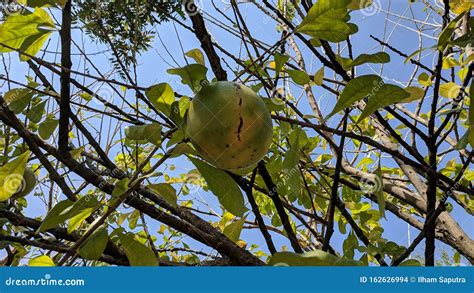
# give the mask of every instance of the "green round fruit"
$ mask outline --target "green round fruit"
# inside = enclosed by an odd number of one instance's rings
[[[236,170],[249,167],[262,159],[268,151],[272,141],[272,119],[263,100],[251,89],[243,85],[232,82],[216,82],[204,87],[194,98],[188,110],[186,132],[195,148],[204,159],[216,167],[227,170]]]
[[[23,175],[23,179],[20,186],[17,191],[17,192],[12,195],[11,199],[16,199],[24,197],[33,191],[36,185],[37,181],[36,177],[34,173],[31,169],[27,168],[26,168]]]

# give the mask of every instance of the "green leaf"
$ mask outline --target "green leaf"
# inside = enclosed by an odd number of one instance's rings
[[[67,232],[70,234],[78,228],[91,214],[94,209],[92,208],[88,208],[86,209],[85,209],[76,215],[71,218],[68,224]]]
[[[41,255],[41,256],[36,257],[29,260],[28,265],[28,266],[35,267],[51,266],[55,266],[54,262],[53,261],[49,256],[45,255]]]
[[[167,83],[161,83],[148,88],[145,93],[147,97],[150,101],[158,110],[162,112],[168,117],[170,116],[171,112],[171,106],[175,99],[175,95],[173,90],[171,86]]]
[[[390,55],[384,52],[377,52],[379,53],[371,54],[362,54],[360,55],[355,59],[347,64],[343,65],[346,70],[351,68],[357,66],[367,63],[373,63],[375,64],[386,63],[390,62]]]
[[[130,179],[128,177],[120,180],[116,183],[112,192],[112,197],[117,198],[124,194],[129,188],[129,183]]]
[[[385,200],[383,186],[383,180],[381,166],[381,160],[379,159],[378,167],[377,168],[375,172],[376,179],[376,183],[375,185],[376,189],[375,191],[377,198],[378,206],[381,217],[385,217]]]
[[[351,1],[352,0],[319,0],[312,6],[307,15],[303,20],[299,27],[303,27],[308,24],[314,24],[332,20],[340,20],[344,19],[347,15],[347,8]]]
[[[46,140],[50,138],[59,124],[59,120],[49,117],[47,119],[40,124],[38,128],[38,132],[41,138]]]
[[[311,36],[316,39],[326,40],[332,42],[339,42],[347,39],[348,35],[355,33],[358,29],[356,25],[347,23],[348,17],[348,13],[347,6],[350,4],[351,0],[320,0],[315,4],[313,5],[307,15],[303,20],[301,24],[297,27],[297,31]]]
[[[69,200],[63,200],[65,201],[58,202],[48,213],[42,222],[39,228],[38,227],[38,232],[46,231],[57,226],[67,220],[63,213],[63,215],[60,214],[67,209],[71,207],[71,206],[75,203]]]
[[[469,137],[468,139],[470,144],[473,149],[474,147],[474,82],[471,82],[470,91],[470,101],[468,118],[469,130]]]
[[[274,57],[275,65],[275,69],[276,75],[278,75],[282,69],[284,65],[289,59],[290,58],[288,55],[284,55],[277,52]]]
[[[321,68],[315,73],[314,78],[313,80],[316,85],[321,86],[323,84],[325,71],[325,67],[324,66]]]
[[[156,184],[148,185],[148,189],[149,188],[161,196],[170,204],[174,206],[177,206],[177,196],[176,191],[170,184],[164,183],[158,183],[160,184]]]
[[[21,186],[23,179],[23,177],[30,154],[30,152],[28,151],[11,161],[0,167],[0,202],[8,200],[12,195],[16,193]]]
[[[412,259],[408,259],[404,261],[399,264],[399,266],[422,266],[422,265],[418,260]]]
[[[459,21],[464,15],[464,13],[461,13],[446,26],[439,36],[438,41],[438,50],[443,51],[447,47],[450,42],[457,25]]]
[[[418,100],[424,97],[425,93],[425,91],[421,88],[413,86],[412,86],[405,88],[405,91],[409,93],[410,95],[408,98],[400,102],[404,103],[408,103],[413,101]]]
[[[35,123],[38,123],[41,119],[44,113],[45,105],[46,105],[46,101],[43,101],[34,106],[26,112],[26,117],[30,120]]]
[[[456,150],[462,150],[466,149],[467,146],[469,142],[470,137],[470,133],[472,129],[471,126],[467,131],[458,141],[455,147]]]
[[[69,200],[65,200],[58,203],[50,210],[43,221],[38,229],[38,232],[42,232],[58,226],[63,223],[67,220],[78,215],[87,209],[94,209],[98,207],[99,203],[97,199],[88,195],[82,197],[75,202]]]
[[[106,227],[101,227],[92,233],[92,234],[86,241],[78,250],[79,255],[84,258],[90,260],[98,260],[101,256],[105,249],[107,245],[108,239],[108,233]]]
[[[159,264],[157,259],[155,255],[152,250],[145,245],[140,242],[136,240],[132,234],[119,234],[118,236],[122,246],[126,254],[131,266],[158,266]]]
[[[245,221],[245,217],[241,219],[236,221],[228,225],[224,228],[223,233],[225,235],[231,240],[236,243],[239,239]]]
[[[411,95],[402,88],[398,86],[390,84],[385,84],[370,97],[363,111],[358,120],[358,122],[361,121],[379,109],[397,103],[406,99]]]
[[[289,252],[278,252],[273,255],[270,260],[269,265],[298,266],[361,266],[360,262],[356,261],[335,256],[321,250],[312,251],[300,254]]]
[[[170,74],[180,76],[182,80],[180,81],[184,84],[189,86],[194,92],[198,92],[203,86],[207,81],[206,77],[208,69],[204,66],[200,64],[191,64],[181,68],[174,68],[166,70]]]
[[[200,49],[196,48],[197,49],[193,49],[185,53],[186,56],[191,58],[196,61],[196,63],[203,65],[205,65],[205,59],[203,54]]]
[[[217,169],[210,165],[198,159],[190,158],[190,159],[197,168],[208,184],[209,188],[218,198],[222,206],[233,215],[241,217],[246,210],[244,202],[243,196],[237,184],[228,173],[222,170]]]
[[[5,102],[14,113],[17,114],[21,113],[28,105],[30,102],[34,94],[30,89],[24,88],[17,88],[9,91],[5,93],[4,98]]]
[[[418,80],[419,84],[423,86],[428,87],[432,85],[432,81],[430,76],[426,73],[424,72],[419,75]]]
[[[287,69],[286,71],[294,82],[299,85],[302,85],[309,84],[311,80],[307,73],[303,71],[299,70],[293,70]]]
[[[337,43],[346,40],[349,35],[353,33],[353,29],[346,22],[335,20],[328,21],[321,23],[313,24],[309,24],[304,26],[299,29],[299,32],[309,35],[314,38]]]
[[[335,114],[344,109],[351,106],[354,103],[361,100],[367,96],[376,92],[382,87],[383,83],[382,79],[376,75],[364,75],[351,80],[347,84],[343,91],[340,95],[338,100],[334,108],[331,112],[326,119],[328,119]]]
[[[160,147],[162,138],[161,137],[162,126],[157,123],[153,123],[146,125],[139,125],[127,126],[125,129],[125,134],[127,138],[131,140],[138,141],[148,142]]]
[[[441,84],[439,88],[439,94],[444,97],[447,98],[453,99],[456,98],[459,94],[461,90],[461,87],[455,83],[451,82],[448,83],[442,84]]]
[[[54,22],[46,11],[40,8],[36,8],[34,12],[14,15],[10,15],[0,26],[0,42],[10,47],[24,51],[31,55],[35,55],[40,49],[55,27]],[[13,50],[0,45],[0,52],[4,53],[13,51]],[[21,56],[21,60],[27,60],[27,56]]]

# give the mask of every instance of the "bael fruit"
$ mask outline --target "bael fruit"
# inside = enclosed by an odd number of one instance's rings
[[[34,173],[31,169],[27,168],[26,168],[23,175],[23,179],[17,191],[12,195],[11,199],[16,199],[24,197],[33,191],[33,190],[36,185],[36,181],[37,183],[36,177]]]
[[[186,132],[195,148],[204,159],[216,167],[226,170],[234,171],[249,167],[262,159],[268,151],[272,141],[272,122],[270,114],[263,100],[251,89],[238,83],[221,81],[205,86],[194,98],[188,110]]]

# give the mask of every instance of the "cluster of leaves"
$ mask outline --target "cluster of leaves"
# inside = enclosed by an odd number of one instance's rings
[[[105,1],[83,0],[74,5],[74,16],[76,20],[81,22],[86,33],[94,39],[102,43],[109,45],[109,39],[117,51],[118,57],[127,68],[132,64],[136,64],[136,56],[141,53],[149,49],[154,35],[154,27],[162,22],[167,20],[167,16],[176,12],[182,15],[181,9],[181,1],[148,1],[144,0],[134,1]],[[111,58],[116,67],[120,68],[115,59]]]

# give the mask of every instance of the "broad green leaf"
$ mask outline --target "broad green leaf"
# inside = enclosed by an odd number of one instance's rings
[[[372,5],[373,1],[371,0],[352,0],[350,4],[348,5],[348,9],[353,10],[357,10],[364,9]]]
[[[30,102],[34,94],[30,89],[24,88],[16,88],[18,89],[13,89],[5,93],[4,98],[5,102],[14,113],[17,114],[21,113],[28,105]]]
[[[45,255],[41,255],[41,256],[36,257],[29,260],[28,265],[28,266],[33,267],[53,266],[55,266],[54,262],[53,261],[49,256]]]
[[[308,24],[314,24],[324,22],[328,20],[341,20],[345,18],[347,14],[347,8],[351,1],[352,0],[319,0],[313,5],[299,27],[302,27]]]
[[[346,108],[351,106],[354,103],[361,100],[367,96],[372,95],[379,91],[383,84],[382,80],[379,76],[375,75],[364,75],[351,80],[347,84],[343,91],[340,95],[338,100],[334,108],[331,112],[326,119],[328,119],[335,114]]]
[[[408,103],[413,101],[418,100],[424,97],[425,91],[421,88],[413,86],[412,86],[405,88],[405,91],[409,93],[410,95],[408,98],[400,102],[404,103]]]
[[[381,217],[385,217],[385,200],[383,186],[383,180],[381,166],[381,162],[379,158],[379,161],[378,166],[375,172],[376,179],[376,183],[375,185],[376,189],[375,191],[377,198],[378,206]]]
[[[451,82],[448,83],[442,84],[441,84],[439,88],[439,94],[444,97],[447,98],[453,99],[455,98],[459,95],[461,88],[460,86],[455,83]]]
[[[287,55],[283,55],[277,52],[274,57],[275,66],[274,70],[275,68],[276,75],[278,75],[282,69],[284,65],[289,59],[290,57]]]
[[[30,154],[30,152],[28,151],[11,161],[0,167],[0,202],[6,201],[15,193],[16,193],[21,186],[23,179],[23,175],[27,165]]]
[[[181,68],[174,68],[166,70],[170,74],[180,76],[182,80],[180,81],[184,84],[189,86],[194,92],[198,92],[207,82],[206,76],[208,69],[204,66],[200,64],[191,64]]]
[[[282,170],[285,175],[286,180],[286,184],[287,184],[291,194],[292,194],[296,197],[299,193],[301,188],[301,175],[298,168],[299,166],[299,162],[301,151],[300,153],[300,148],[299,143],[301,130],[297,129],[294,136],[290,140],[291,145],[285,156],[282,166],[284,170]]]
[[[118,236],[121,244],[126,254],[131,266],[158,266],[159,264],[157,258],[151,249],[145,245],[140,242],[136,240],[132,234],[119,234]]]
[[[335,256],[321,250],[312,251],[300,254],[289,252],[278,252],[273,255],[270,260],[269,265],[276,266],[274,265],[287,266],[359,266],[362,264],[360,262]]]
[[[48,38],[55,26],[53,21],[47,12],[40,8],[36,8],[34,12],[15,15],[10,15],[0,26],[0,42],[10,47],[24,51],[31,55],[35,55],[41,48],[46,39]],[[13,50],[0,45],[0,52],[10,52]],[[21,56],[21,60],[27,60],[27,56]]]
[[[128,177],[117,181],[112,192],[112,197],[117,198],[123,195],[129,188],[129,183],[130,179]]]
[[[306,34],[314,38],[328,41],[337,43],[338,42],[345,41],[348,37],[350,35],[357,32],[358,28],[352,24],[349,24],[343,21],[335,20],[326,20],[325,22],[310,24],[303,26],[299,29],[299,32]]]
[[[428,87],[432,85],[432,81],[430,76],[426,73],[425,74],[424,72],[419,75],[418,80],[419,84],[423,86]]]
[[[214,167],[198,159],[190,158],[190,159],[197,168],[208,184],[210,190],[218,197],[219,201],[225,209],[234,215],[241,217],[246,210],[244,202],[243,196],[237,184],[228,173],[222,170],[214,168]]]
[[[469,137],[468,139],[470,144],[473,149],[474,147],[474,82],[471,82],[470,91],[470,101],[468,118],[469,130]]]
[[[86,209],[85,209],[76,215],[71,218],[68,224],[68,228],[67,229],[68,233],[71,233],[77,229],[91,214],[93,210],[93,208],[88,208]]]
[[[321,86],[323,84],[325,71],[325,67],[324,66],[321,68],[315,73],[314,78],[313,80],[316,85]]]
[[[41,138],[46,140],[50,138],[59,124],[59,120],[49,117],[47,119],[40,124],[38,128],[38,132]]]
[[[175,95],[173,90],[171,86],[167,83],[161,83],[156,85],[152,86],[146,90],[146,96],[155,107],[169,117],[171,113],[171,105],[175,100]]]
[[[344,67],[346,70],[351,68],[357,66],[367,63],[373,63],[375,64],[386,63],[390,62],[390,55],[384,52],[377,52],[379,53],[371,54],[362,54],[357,57],[353,61],[348,63]]]
[[[466,149],[467,145],[468,145],[470,136],[470,133],[472,130],[471,126],[464,135],[460,138],[459,139],[456,145],[455,144],[455,149],[458,150],[462,150]]]
[[[197,49],[193,49],[185,53],[186,56],[191,58],[196,61],[196,63],[203,65],[205,65],[205,59],[203,54],[200,49],[196,48]]]
[[[464,13],[461,13],[446,26],[439,36],[438,41],[438,50],[443,51],[447,46],[450,42],[457,25],[459,21],[464,15]]]
[[[397,103],[406,99],[410,97],[410,93],[409,93],[402,88],[398,86],[390,84],[385,84],[370,97],[362,113],[359,118],[358,122],[361,121],[379,109]]]
[[[44,113],[45,105],[46,105],[46,101],[43,101],[34,106],[26,112],[26,117],[30,120],[35,123],[38,123],[41,119]]]
[[[157,123],[153,123],[146,125],[139,125],[127,126],[125,129],[125,134],[127,138],[131,140],[138,141],[148,142],[158,146],[162,145],[161,144],[161,136],[162,126]]]
[[[49,229],[56,227],[60,224],[67,220],[67,218],[61,215],[62,212],[71,207],[71,206],[75,203],[69,200],[63,200],[65,201],[58,202],[48,213],[42,222],[39,228],[38,227],[38,232],[46,231]]]
[[[156,184],[148,185],[148,189],[149,188],[161,196],[170,204],[174,206],[178,205],[177,204],[177,197],[176,190],[170,184],[164,183],[158,183],[160,184]]]
[[[302,85],[309,84],[311,80],[307,73],[303,71],[299,70],[293,70],[287,69],[286,71],[294,82],[299,85]]]
[[[422,266],[422,265],[419,260],[413,259],[408,259],[404,261],[399,264],[399,266]]]
[[[245,217],[241,219],[236,221],[228,225],[224,228],[223,233],[225,235],[231,240],[236,243],[239,239],[245,221]]]
[[[98,200],[96,198],[89,195],[85,195],[75,202],[69,200],[65,200],[58,203],[50,210],[43,221],[38,229],[38,232],[46,231],[47,230],[58,226],[68,220],[83,212],[84,210],[97,208],[99,204]]]
[[[78,252],[80,256],[86,259],[93,260],[98,260],[101,256],[105,249],[107,245],[108,239],[108,233],[106,227],[101,227],[92,233],[92,234],[86,241],[79,249]]]

